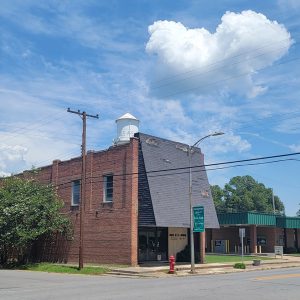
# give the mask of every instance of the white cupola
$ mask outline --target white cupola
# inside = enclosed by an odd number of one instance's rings
[[[133,137],[135,133],[139,132],[139,120],[129,113],[127,113],[122,116],[116,120],[117,128],[117,137],[114,141],[115,146],[116,145],[121,145],[129,142],[131,137]]]

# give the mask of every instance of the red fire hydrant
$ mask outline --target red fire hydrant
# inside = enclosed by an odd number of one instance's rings
[[[169,274],[174,274],[175,270],[174,271],[175,267],[175,258],[172,254],[169,258]]]

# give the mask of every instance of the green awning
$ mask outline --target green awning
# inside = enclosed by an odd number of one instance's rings
[[[272,226],[276,226],[276,216],[277,215],[252,212],[244,212],[240,213],[228,213],[218,214],[218,218],[220,225],[261,225]]]
[[[276,221],[277,225],[277,227],[283,228],[292,229],[300,228],[300,217],[280,217],[278,216]]]
[[[236,226],[241,225],[252,225],[271,226],[275,226],[281,228],[300,228],[300,217],[294,217],[280,216],[272,214],[253,212],[243,212],[239,213],[226,213],[218,214],[218,219],[221,226],[228,225]]]

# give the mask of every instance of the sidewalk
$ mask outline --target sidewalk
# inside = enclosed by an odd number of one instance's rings
[[[129,277],[164,277],[185,276],[192,275],[190,276],[198,275],[221,274],[227,273],[240,272],[244,272],[258,270],[263,270],[281,268],[300,267],[300,256],[297,257],[295,256],[284,255],[282,260],[280,257],[273,260],[261,260],[261,264],[258,266],[253,266],[251,261],[245,261],[246,268],[245,270],[237,269],[233,268],[234,263],[220,263],[198,264],[195,265],[196,273],[191,275],[190,270],[190,264],[176,264],[175,267],[176,274],[168,274],[169,268],[168,264],[164,263],[160,265],[155,264],[155,265],[140,266],[136,267],[117,268],[112,271],[107,274],[109,275],[115,275]],[[253,259],[258,259],[260,258],[253,257]]]

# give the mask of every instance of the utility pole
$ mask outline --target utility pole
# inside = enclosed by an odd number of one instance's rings
[[[272,200],[273,212],[274,216],[276,212],[275,207],[275,200],[274,195],[273,188],[271,188],[272,194]],[[275,251],[275,247],[277,244],[277,240],[276,225],[274,228],[274,253]]]
[[[201,141],[210,137],[215,136],[223,135],[225,133],[221,132],[217,132],[210,134],[203,137],[193,144],[193,146],[188,146],[187,150],[189,165],[189,191],[188,195],[189,200],[190,220],[190,245],[191,267],[191,273],[194,274],[195,272],[195,262],[194,243],[193,213],[193,209],[192,190],[192,160],[193,148],[197,146]],[[205,251],[205,247],[201,246],[201,263],[204,263]],[[205,233],[204,233],[201,238],[202,238],[202,242],[204,242]]]
[[[273,210],[274,216],[276,212],[275,207],[275,200],[274,195],[273,188],[271,189],[272,191],[272,202]]]
[[[82,143],[81,147],[82,157],[82,161],[81,182],[80,205],[79,212],[80,217],[79,224],[80,222],[79,233],[79,269],[83,269],[83,259],[84,245],[83,240],[84,242],[84,212],[85,200],[86,178],[86,118],[88,117],[95,118],[99,119],[99,115],[90,115],[85,112],[86,111],[81,112],[80,110],[76,111],[72,111],[69,107],[68,109],[68,113],[73,113],[79,115],[82,119],[83,123],[82,136]]]

